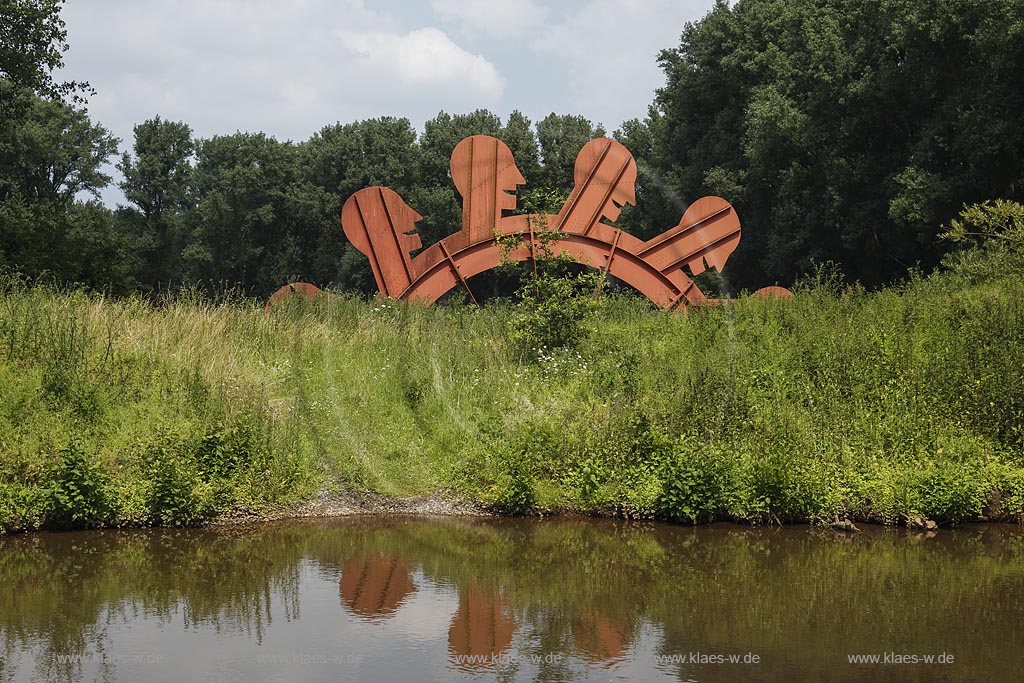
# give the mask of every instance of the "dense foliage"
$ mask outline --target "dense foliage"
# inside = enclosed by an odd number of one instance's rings
[[[644,159],[652,184],[662,184],[652,200],[688,202],[706,193],[720,194],[735,203],[747,229],[729,270],[742,286],[772,281],[787,283],[819,261],[839,262],[848,276],[872,285],[899,279],[912,266],[934,267],[944,249],[935,232],[966,204],[993,198],[1020,200],[1024,194],[1024,22],[1024,5],[1017,0],[935,2],[931,0],[799,0],[783,2],[720,0],[708,17],[685,28],[679,47],[662,52],[661,61],[668,78],[646,123],[626,127],[625,143]]]
[[[744,238],[728,269],[728,289],[788,284],[830,260],[849,277],[871,286],[899,280],[913,267],[932,268],[950,245],[936,236],[964,205],[994,199],[1022,200],[1024,181],[1024,6],[1015,0],[932,2],[928,0],[799,0],[792,2],[722,1],[706,17],[685,27],[679,45],[660,55],[667,78],[645,120],[627,121],[614,133],[638,159],[637,206],[624,210],[620,225],[645,238],[675,224],[687,204],[705,193],[720,194],[737,207],[744,223]],[[338,221],[339,209],[350,193],[374,183],[394,187],[425,219],[418,225],[426,246],[459,227],[460,202],[448,174],[449,153],[460,139],[470,134],[493,134],[508,143],[528,184],[520,189],[521,207],[535,194],[571,190],[575,154],[588,139],[606,133],[581,116],[552,114],[535,123],[516,111],[503,121],[488,110],[456,115],[441,112],[417,131],[408,120],[387,117],[326,126],[304,141],[280,141],[258,132],[195,139],[188,124],[155,117],[137,125],[127,152],[74,101],[81,85],[55,83],[50,75],[67,46],[58,0],[7,0],[0,4],[0,117],[0,262],[31,276],[43,275],[116,293],[173,289],[188,282],[213,291],[233,286],[260,298],[290,279],[369,292],[374,287],[365,258],[344,242]],[[89,199],[110,182],[103,165],[117,159],[127,204],[113,211]],[[484,294],[512,292],[516,283],[492,279],[480,284]]]
[[[89,89],[88,83],[67,82],[58,83],[53,80],[52,71],[63,65],[62,53],[68,49],[66,27],[60,16],[60,10],[64,0],[0,0],[0,81],[6,81],[19,88],[58,99],[69,95],[76,99],[81,97],[80,93]],[[0,98],[0,113],[7,114],[11,113],[13,103],[5,98]]]

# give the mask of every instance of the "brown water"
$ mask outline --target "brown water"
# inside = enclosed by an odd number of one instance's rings
[[[1024,529],[1012,526],[978,526],[926,536],[872,527],[853,537],[808,528],[688,527],[572,519],[534,520],[421,520],[377,518],[286,523],[232,529],[46,533],[0,539],[0,681],[608,681],[1024,681]],[[851,656],[878,656],[879,664],[851,664]]]

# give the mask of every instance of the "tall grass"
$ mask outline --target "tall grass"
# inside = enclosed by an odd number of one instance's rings
[[[187,292],[165,301],[119,300],[6,279],[0,285],[0,528],[128,524],[192,524],[225,513],[296,503],[323,489],[405,496],[445,493],[511,513],[557,508],[696,522],[729,519],[763,523],[848,517],[895,524],[921,516],[943,521],[1019,518],[1024,510],[1024,290],[1019,269],[982,278],[950,274],[913,278],[902,286],[872,293],[820,277],[787,301],[747,299],[673,318],[625,295],[608,297],[588,323],[589,333],[569,349],[521,349],[512,332],[520,317],[511,305],[424,307],[340,296],[312,303],[296,302],[266,313],[252,301],[212,301]]]

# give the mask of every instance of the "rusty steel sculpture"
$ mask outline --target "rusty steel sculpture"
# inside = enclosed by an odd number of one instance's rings
[[[695,276],[710,268],[720,271],[740,241],[741,227],[736,211],[726,200],[711,195],[697,200],[686,210],[678,224],[646,242],[613,226],[624,204],[635,204],[636,163],[631,153],[619,142],[604,137],[589,141],[579,152],[574,167],[574,188],[562,209],[554,215],[507,215],[516,209],[516,188],[525,181],[505,143],[491,136],[477,135],[461,140],[452,153],[450,165],[452,181],[463,199],[462,229],[423,250],[415,225],[422,217],[392,189],[376,186],[359,190],[347,199],[341,213],[342,228],[351,244],[368,258],[381,296],[431,304],[448,291],[460,285],[475,302],[467,280],[506,261],[536,260],[541,253],[555,253],[598,269],[632,286],[661,308],[671,310],[712,303],[683,269]],[[313,299],[320,290],[304,282],[281,287],[267,305],[294,294]],[[760,296],[790,296],[788,289],[770,286],[754,293]]]

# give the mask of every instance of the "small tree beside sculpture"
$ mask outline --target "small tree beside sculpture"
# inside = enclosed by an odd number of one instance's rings
[[[610,274],[628,284],[666,311],[716,302],[707,298],[683,267],[695,276],[710,268],[720,271],[740,241],[740,223],[734,208],[721,197],[708,196],[693,202],[676,225],[645,242],[614,226],[623,205],[635,203],[636,164],[630,152],[615,140],[600,137],[587,143],[578,154],[574,170],[574,188],[558,214],[513,214],[517,207],[516,188],[525,182],[506,144],[492,136],[478,135],[463,139],[453,150],[450,166],[452,180],[463,199],[462,228],[424,250],[415,226],[422,217],[392,189],[374,186],[357,191],[345,203],[341,213],[342,230],[355,248],[368,257],[381,296],[430,304],[455,287],[461,287],[476,302],[467,280],[506,261],[536,261],[542,250]],[[268,304],[295,293],[311,299],[319,291],[311,285],[296,283],[278,290]],[[788,296],[788,290],[772,286],[754,294]]]

